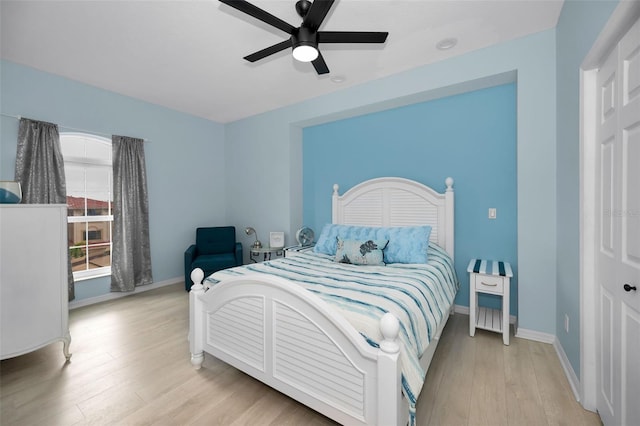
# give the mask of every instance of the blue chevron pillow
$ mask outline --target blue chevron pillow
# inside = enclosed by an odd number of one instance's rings
[[[331,224],[326,224],[323,228],[314,249],[315,252],[334,256],[337,249],[337,238],[362,241],[373,240],[388,240],[389,242],[384,252],[384,263],[394,263],[418,264],[427,262],[427,250],[431,231],[431,227],[427,225],[421,226],[391,227],[373,227]]]

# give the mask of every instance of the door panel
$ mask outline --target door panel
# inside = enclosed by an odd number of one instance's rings
[[[640,392],[640,294],[628,286],[640,287],[640,20],[621,40],[602,65],[597,76],[598,93],[597,105],[598,117],[596,139],[599,145],[596,176],[599,182],[596,196],[598,213],[600,217],[598,221],[599,251],[596,259],[597,263],[598,302],[596,312],[599,317],[597,335],[598,349],[596,353],[597,408],[604,425],[640,425],[640,406],[637,402]]]
[[[640,288],[640,21],[638,21],[619,43],[619,72],[621,76],[621,107],[619,113],[619,125],[621,136],[621,196],[620,209],[621,249],[617,280],[620,287],[627,284]],[[640,396],[640,291],[620,291],[621,299],[621,425],[640,425],[640,407],[638,403]]]
[[[637,424],[640,419],[640,404],[637,403],[638,397],[638,393],[633,393],[640,389],[640,364],[638,356],[640,352],[640,316],[637,311],[625,304],[624,303],[622,311],[622,392],[621,400],[622,424],[630,425]]]
[[[601,143],[601,171],[600,176],[601,198],[601,249],[602,253],[610,257],[614,256],[613,238],[614,234],[614,178],[613,174],[614,168],[614,160],[615,154],[614,149],[615,137],[611,137]]]
[[[618,371],[615,367],[615,330],[619,329],[617,322],[615,290],[613,286],[615,270],[615,207],[615,179],[617,110],[617,61],[618,51],[616,47],[605,61],[598,73],[597,81],[598,87],[598,105],[599,117],[597,129],[597,138],[599,158],[597,170],[597,178],[599,226],[599,250],[597,258],[598,262],[598,306],[597,313],[599,317],[597,368],[597,405],[598,411],[605,425],[612,425],[619,412],[619,399],[617,395]]]
[[[622,258],[625,263],[634,268],[640,268],[640,189],[638,185],[640,182],[640,125],[637,124],[630,129],[625,129],[623,133],[623,175],[622,184],[623,188],[622,209]]]
[[[614,382],[613,384],[614,372],[613,355],[614,349],[612,340],[615,320],[613,309],[613,301],[611,296],[604,287],[601,290],[601,334],[600,346],[601,356],[600,391],[605,403],[609,416],[613,416],[614,412]]]

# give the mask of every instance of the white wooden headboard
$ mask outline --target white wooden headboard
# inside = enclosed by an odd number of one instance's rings
[[[338,194],[339,185],[334,184],[332,202],[332,222],[336,224],[371,226],[405,226],[430,225],[432,229],[430,240],[445,249],[452,259],[454,258],[454,201],[453,180],[450,176],[445,180],[446,188],[445,193],[440,193],[422,184],[412,180],[394,177],[383,177],[369,180],[361,183],[350,189],[342,195]]]

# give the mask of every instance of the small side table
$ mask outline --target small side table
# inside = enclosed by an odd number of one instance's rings
[[[510,290],[510,279],[513,275],[511,267],[508,262],[484,260],[480,259],[472,259],[469,264],[467,270],[470,275],[470,336],[474,337],[476,328],[484,329],[503,334],[503,343],[509,346]],[[498,295],[502,297],[502,309],[494,309],[483,307],[478,307],[478,293],[482,293]]]
[[[300,245],[285,247],[284,250],[284,256],[287,257],[291,257],[295,256],[299,253],[302,253],[313,250],[315,244],[309,244],[311,245],[300,246]]]
[[[284,248],[282,247],[275,248],[269,247],[264,247],[260,248],[249,248],[249,256],[250,260],[256,263],[264,261],[271,260],[273,255],[278,256],[284,256]],[[259,258],[262,256],[262,259]]]

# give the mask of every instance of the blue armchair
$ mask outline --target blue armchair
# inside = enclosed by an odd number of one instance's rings
[[[185,268],[185,288],[188,292],[191,287],[192,283],[190,275],[194,268],[199,268],[204,271],[205,277],[216,271],[236,266],[242,265],[243,260],[242,247],[242,243],[236,242],[235,235],[235,227],[231,226],[224,227],[215,227],[197,228],[196,233],[196,243],[190,246],[185,252],[184,258]]]

